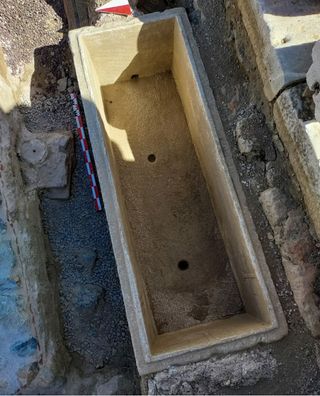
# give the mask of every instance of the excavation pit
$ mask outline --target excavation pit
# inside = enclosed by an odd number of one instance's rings
[[[221,124],[202,64],[184,11],[177,9],[159,14],[153,14],[119,25],[80,29],[70,33],[71,43],[91,140],[109,224],[131,334],[140,373],[156,371],[173,364],[203,359],[216,352],[228,352],[251,346],[259,342],[272,342],[286,334],[286,323],[269,274],[267,266],[230,159],[226,163],[219,140],[223,135]]]

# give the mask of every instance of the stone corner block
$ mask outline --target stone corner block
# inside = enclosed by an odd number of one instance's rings
[[[290,0],[284,0],[279,2],[266,0],[238,0],[238,6],[241,12],[244,24],[249,36],[250,41],[256,56],[256,61],[264,86],[264,91],[268,100],[273,100],[279,93],[284,88],[291,84],[305,79],[306,74],[311,64],[311,53],[314,42],[320,39],[320,31],[318,27],[320,23],[320,2],[307,2],[300,0],[295,1],[294,3]]]
[[[274,107],[274,117],[279,135],[288,153],[290,161],[301,188],[307,210],[315,227],[318,237],[320,237],[320,219],[319,215],[320,207],[320,164],[319,166],[320,152],[319,146],[320,140],[320,124],[315,121],[302,121],[302,87],[298,86],[285,90],[276,101]]]
[[[70,187],[70,175],[72,167],[73,155],[73,136],[71,132],[59,130],[49,133],[40,133],[34,134],[24,129],[19,138],[18,147],[18,153],[21,163],[20,163],[24,181],[28,188],[33,189],[48,189],[49,197],[59,199],[64,199],[69,197]]]

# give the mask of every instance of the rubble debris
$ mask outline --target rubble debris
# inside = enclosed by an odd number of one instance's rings
[[[248,161],[255,159],[259,159],[269,161],[274,161],[276,158],[276,153],[272,141],[271,134],[266,124],[264,115],[253,106],[241,114],[237,123],[235,133],[240,153],[244,155]]]
[[[271,188],[264,191],[260,196],[260,201],[263,207],[265,213],[270,224],[272,228],[274,228],[282,224],[286,220],[287,216],[288,208],[289,204],[288,199],[278,188]]]
[[[314,284],[318,275],[317,264],[319,257],[319,251],[310,233],[308,225],[305,221],[305,215],[301,208],[293,204],[290,198],[277,188],[275,187],[265,190],[260,196],[260,201],[266,216],[273,230],[275,241],[279,248],[281,253],[284,268],[301,315],[313,336],[317,337],[320,336],[320,321],[319,298],[315,293]]]
[[[212,394],[218,392],[223,392],[220,388],[234,388],[238,386],[254,385],[263,378],[272,378],[277,369],[277,362],[269,350],[263,351],[257,350],[228,355],[222,358],[212,358],[209,360],[190,364],[182,366],[173,366],[166,370],[158,373],[148,380],[148,395],[154,395],[198,394]]]
[[[285,184],[286,182],[286,171],[285,171],[282,158],[278,157],[277,157],[276,161],[270,161],[266,163],[265,175],[269,187],[277,187]]]

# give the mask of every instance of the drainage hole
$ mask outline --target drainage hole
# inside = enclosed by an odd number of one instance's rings
[[[139,78],[139,74],[133,74],[131,77],[132,80],[138,80]]]
[[[35,149],[31,150],[34,152],[32,153],[36,153],[36,150]]]
[[[156,157],[155,154],[150,154],[148,157],[148,161],[153,163],[154,162],[156,161]]]
[[[178,262],[178,268],[182,271],[184,271],[188,269],[189,268],[189,264],[188,261],[184,260],[182,260]]]

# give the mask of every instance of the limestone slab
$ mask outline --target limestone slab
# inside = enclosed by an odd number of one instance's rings
[[[162,370],[172,364],[180,364],[207,358],[214,353],[224,353],[279,339],[287,333],[285,320],[243,194],[230,153],[224,158],[220,139],[224,139],[224,133],[211,90],[184,10],[176,9],[142,17],[119,24],[112,24],[97,28],[83,28],[70,33],[71,44],[91,141],[117,263],[121,286],[138,368],[141,374]],[[244,307],[234,310],[238,297],[224,291],[235,280],[233,291],[238,291]],[[230,301],[231,313],[226,307]],[[219,298],[219,289],[224,299]],[[226,311],[217,311],[222,306]]]
[[[36,134],[30,133],[25,127],[19,139],[18,148],[18,152],[21,162],[21,168],[26,185],[30,189],[48,189],[53,198],[68,198],[70,193],[70,175],[72,166],[73,154],[73,137],[71,133],[67,131],[57,131],[50,133],[38,133]]]
[[[320,39],[320,33],[319,29],[320,19],[320,3],[316,0],[305,1],[303,0],[285,0],[281,1],[267,0],[238,0],[238,5],[242,14],[244,24],[249,36],[256,58],[257,65],[264,84],[264,90],[266,97],[270,100],[274,99],[284,88],[291,84],[305,79],[308,70],[312,61],[311,56],[312,48],[315,42]]]

